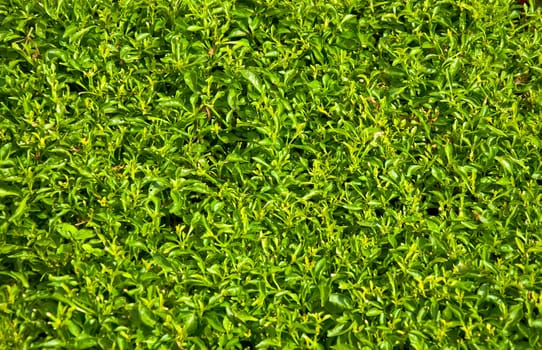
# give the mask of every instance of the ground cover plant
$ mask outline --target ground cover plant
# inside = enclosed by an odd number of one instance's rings
[[[542,12],[533,4],[501,0],[443,1],[189,0],[185,1],[145,0],[1,0],[0,5],[0,348],[111,349],[433,349],[522,349],[542,347],[541,198]]]

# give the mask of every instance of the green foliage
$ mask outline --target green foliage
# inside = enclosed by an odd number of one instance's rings
[[[542,130],[541,9],[508,1],[322,1],[204,0],[168,1],[0,0],[0,348],[147,349],[381,349],[404,348],[518,349],[542,347],[542,190],[541,140]]]

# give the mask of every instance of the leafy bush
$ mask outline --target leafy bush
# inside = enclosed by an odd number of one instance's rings
[[[12,0],[0,2],[0,344],[2,348],[132,349],[242,349],[482,348],[499,349],[542,348],[541,233],[542,168],[540,163],[542,86],[541,10],[532,4],[520,6],[511,1],[345,1],[219,0],[156,1]]]

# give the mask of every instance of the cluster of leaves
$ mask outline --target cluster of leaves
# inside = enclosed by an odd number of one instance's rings
[[[540,157],[542,126],[542,14],[532,3],[521,7],[512,1],[398,1],[130,0],[7,0],[0,3],[0,344],[1,348],[204,349],[259,349],[542,348],[542,168]]]

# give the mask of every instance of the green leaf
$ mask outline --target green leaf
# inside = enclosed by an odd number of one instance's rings
[[[66,239],[74,239],[78,232],[78,229],[73,225],[66,223],[62,223],[58,226],[57,230],[62,237]]]
[[[44,342],[40,343],[39,344],[39,348],[64,348],[66,343],[58,339],[52,339]]]
[[[197,330],[199,326],[198,318],[196,314],[194,313],[190,313],[184,320],[184,322],[183,327],[186,333],[186,334],[190,335],[194,334]]]
[[[140,303],[138,305],[138,312],[140,320],[147,326],[152,328],[156,325],[157,321],[155,320],[153,315],[149,309],[149,308],[144,305]]]
[[[7,187],[0,185],[0,198],[9,196],[13,196],[20,197],[21,195],[21,193],[17,190],[14,188]]]
[[[16,271],[8,272],[4,272],[0,271],[0,275],[4,275],[12,277],[20,282],[24,288],[30,288],[30,285],[27,278],[24,273],[20,272],[14,272]]]
[[[247,69],[243,69],[239,71],[243,77],[250,82],[253,87],[261,94],[265,93],[264,92],[264,87],[261,82],[257,74],[252,70]]]
[[[384,312],[380,309],[376,308],[370,308],[366,313],[367,316],[372,317],[381,315]]]
[[[350,299],[346,296],[342,294],[334,293],[329,296],[329,302],[341,310],[348,310],[353,308],[352,303]]]
[[[524,314],[523,311],[523,304],[521,303],[512,306],[509,311],[504,328],[505,329],[507,329],[514,326],[522,319]]]
[[[443,169],[437,166],[433,166],[431,169],[431,173],[433,177],[435,177],[438,181],[443,182],[446,177],[445,173]]]
[[[74,235],[73,233],[73,238],[76,240],[80,241],[84,241],[95,237],[95,233],[93,230],[85,229],[76,229],[76,231]]]
[[[184,75],[184,80],[185,82],[192,92],[198,92],[197,77],[196,71],[192,70],[185,72]]]
[[[77,337],[73,345],[74,350],[75,349],[87,349],[95,347],[98,345],[96,338],[84,335],[82,335]]]
[[[182,108],[186,105],[180,101],[176,99],[170,98],[160,98],[158,102],[161,107],[180,108]]]
[[[29,198],[29,195],[27,195],[20,201],[17,207],[17,208],[9,220],[11,222],[15,221],[19,218],[25,213],[27,206],[27,202]]]
[[[505,158],[500,156],[496,156],[495,159],[499,160],[498,161],[501,165],[509,174],[513,174],[514,171],[512,166],[510,162],[506,159]]]
[[[264,339],[257,344],[255,348],[257,349],[261,348],[265,348],[266,349],[271,347],[271,348],[275,347],[277,348],[281,347],[281,343],[280,339]]]
[[[327,332],[327,336],[330,337],[336,337],[340,335],[344,334],[350,331],[352,324],[346,324],[342,323],[337,325],[332,329]]]

